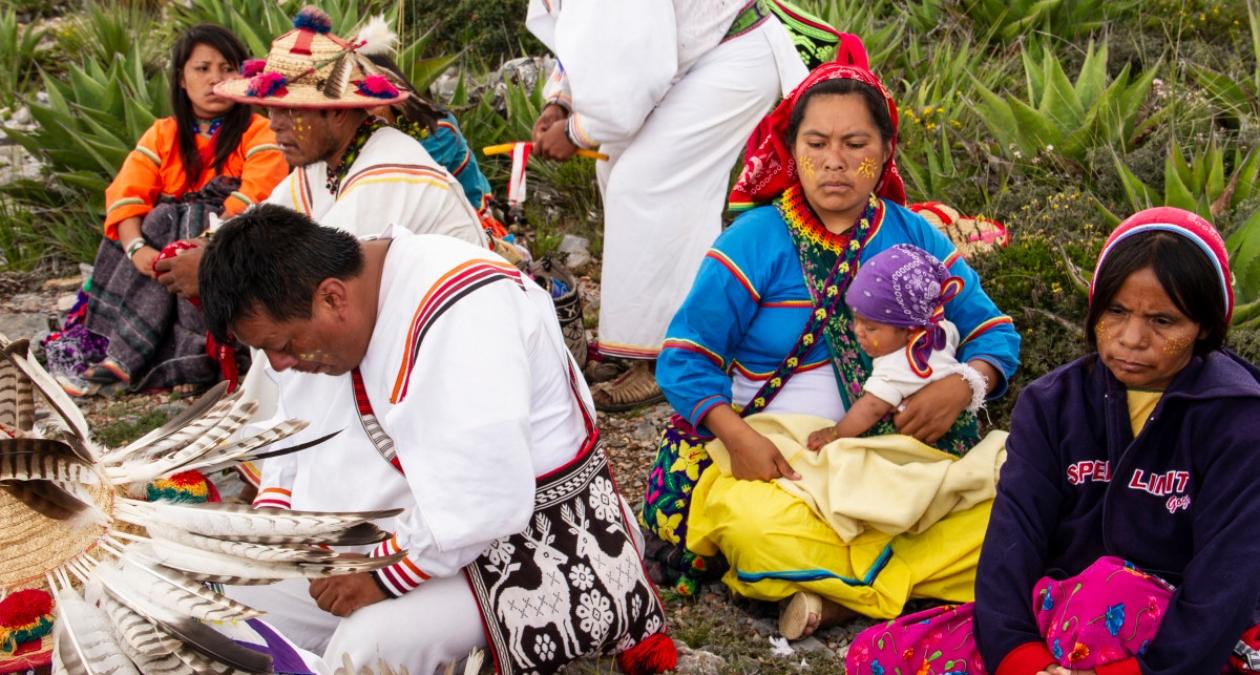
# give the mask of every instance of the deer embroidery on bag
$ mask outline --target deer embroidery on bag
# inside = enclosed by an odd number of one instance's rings
[[[522,644],[525,628],[543,629],[553,625],[557,626],[565,658],[570,660],[581,653],[569,609],[571,605],[570,592],[562,566],[568,562],[568,556],[552,546],[556,537],[550,533],[552,523],[545,515],[536,514],[534,527],[528,528],[521,535],[526,541],[525,546],[534,551],[533,561],[540,571],[541,579],[538,587],[530,589],[513,586],[499,590],[502,584],[520,564],[515,562],[500,571],[502,575],[489,592],[500,618],[509,629],[509,648],[515,658],[531,667],[535,664]],[[536,526],[538,534],[533,534]]]
[[[626,628],[624,624],[633,620],[625,605],[637,590],[641,563],[637,553],[632,545],[626,544],[616,556],[611,556],[604,552],[590,527],[584,506],[579,500],[571,510],[567,504],[562,508],[561,517],[569,527],[569,531],[577,537],[577,555],[590,561],[595,575],[615,602],[619,633]],[[606,526],[608,532],[624,532],[622,528],[615,520]]]

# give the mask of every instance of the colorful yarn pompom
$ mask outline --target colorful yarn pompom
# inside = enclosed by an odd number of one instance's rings
[[[155,480],[146,486],[146,500],[151,501],[166,501],[180,503],[203,503],[220,501],[219,494],[213,485],[204,475],[197,471],[191,470]]]
[[[678,654],[677,649],[672,640],[665,633],[656,633],[617,656],[617,662],[622,671],[630,675],[653,675],[673,670],[677,667]]]
[[[40,639],[51,632],[53,624],[52,609],[53,602],[49,593],[36,589],[27,589],[13,593],[0,602],[0,653],[14,653],[22,643]]]
[[[358,92],[361,95],[375,98],[388,99],[396,98],[399,94],[399,90],[386,77],[379,75],[370,75],[363,79],[354,81]]]
[[[264,72],[253,77],[250,81],[245,93],[249,97],[260,98],[287,96],[287,78],[277,72]]]
[[[267,62],[263,59],[247,59],[242,64],[240,71],[241,77],[250,78],[262,73]]]
[[[308,5],[301,10],[295,17],[293,21],[294,28],[301,30],[310,30],[320,34],[326,34],[331,31],[332,23],[331,19],[327,13],[317,7]]]

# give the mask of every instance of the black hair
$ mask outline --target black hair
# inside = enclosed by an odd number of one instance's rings
[[[1161,286],[1179,311],[1200,327],[1204,337],[1195,341],[1194,352],[1198,356],[1223,347],[1228,331],[1225,303],[1220,277],[1207,253],[1186,237],[1163,231],[1151,231],[1135,234],[1116,243],[1105,259],[1094,281],[1093,297],[1088,310],[1085,329],[1090,349],[1097,350],[1095,327],[1125,281],[1131,274],[1148,267],[1153,270]]]
[[[422,96],[407,79],[396,62],[389,56],[385,54],[372,54],[366,57],[378,67],[385,71],[394,84],[410,95],[407,99],[392,106],[400,116],[431,130],[436,129],[436,122],[447,115],[447,111]]]
[[[868,84],[848,78],[833,78],[814,85],[803,93],[792,109],[789,120],[785,141],[790,149],[794,144],[809,102],[814,96],[829,95],[860,94],[868,109],[879,131],[882,141],[886,144],[893,141],[895,133],[887,102],[880,92]]]
[[[177,135],[180,159],[184,169],[188,190],[194,187],[205,168],[196,144],[197,120],[187,93],[181,85],[184,68],[196,46],[204,44],[218,51],[230,65],[239,70],[247,55],[245,47],[235,35],[223,27],[213,24],[201,24],[186,30],[172,46],[170,62],[170,102],[177,125]],[[213,166],[216,173],[220,172],[225,162],[236,150],[244,133],[248,129],[252,115],[251,106],[236,104],[224,114],[222,124],[217,133]]]
[[[207,326],[218,341],[226,340],[232,323],[261,310],[276,321],[310,318],[316,288],[328,278],[348,279],[360,275],[364,266],[364,257],[357,239],[346,231],[319,225],[301,213],[274,204],[263,204],[248,210],[227,222],[216,232],[207,247],[198,272],[201,303]]]

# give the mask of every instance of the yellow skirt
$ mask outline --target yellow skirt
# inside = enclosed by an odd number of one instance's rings
[[[933,598],[951,602],[973,602],[975,574],[992,500],[948,516],[921,534],[892,536],[874,531],[866,532],[847,544],[802,501],[771,482],[736,480],[712,466],[705,470],[694,490],[688,521],[687,548],[705,557],[722,553],[731,565],[723,580],[738,595],[775,602],[802,590],[811,591],[872,618],[892,618],[899,615],[910,598]]]

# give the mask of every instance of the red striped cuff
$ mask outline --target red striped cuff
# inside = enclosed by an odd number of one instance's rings
[[[395,597],[399,597],[416,588],[430,577],[417,566],[408,558],[405,557],[397,563],[375,571],[378,583]],[[387,540],[381,543],[368,555],[372,557],[387,557],[400,551],[396,536],[392,536]]]
[[[1038,642],[1028,642],[1020,645],[1006,655],[998,666],[994,675],[1034,675],[1056,661],[1044,643]]]
[[[1141,669],[1136,658],[1130,657],[1122,660],[1102,665],[1095,668],[1096,675],[1141,675]]]
[[[291,492],[286,489],[275,487],[270,487],[260,490],[252,504],[254,508],[262,508],[291,509]]]

